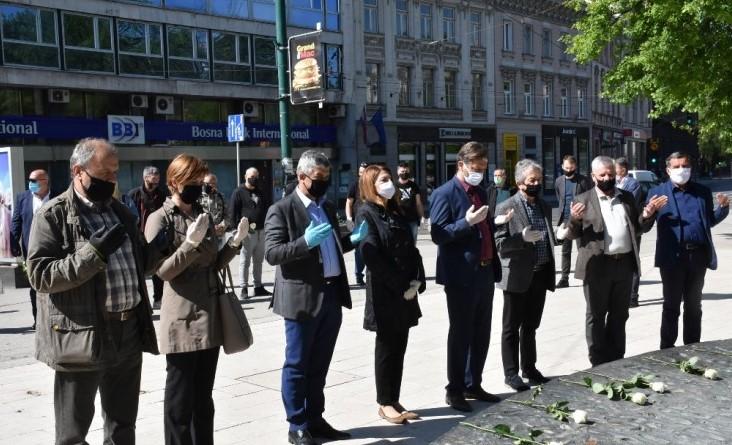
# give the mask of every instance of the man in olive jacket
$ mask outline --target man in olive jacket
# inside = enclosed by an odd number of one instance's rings
[[[145,282],[145,274],[153,270],[160,258],[160,246],[166,244],[157,239],[151,244],[145,243],[132,215],[125,205],[112,198],[119,166],[116,148],[105,140],[88,138],[80,141],[75,148],[70,160],[73,181],[68,190],[50,201],[35,215],[31,231],[27,264],[31,285],[38,293],[38,317],[36,341],[36,358],[55,369],[54,400],[57,445],[86,443],[85,438],[93,418],[95,396],[99,389],[105,425],[105,443],[134,444],[143,351],[158,354],[157,344]]]

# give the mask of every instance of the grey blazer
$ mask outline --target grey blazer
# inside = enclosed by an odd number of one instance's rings
[[[496,215],[503,215],[513,208],[514,215],[510,222],[497,226],[495,238],[502,269],[502,279],[500,283],[496,283],[496,287],[506,291],[519,293],[527,291],[532,283],[535,263],[534,244],[524,241],[521,233],[524,228],[530,225],[529,218],[521,197],[521,191],[498,205],[496,211]],[[550,265],[553,271],[555,267],[553,251],[555,241],[551,221],[551,208],[547,203],[539,198],[538,202],[543,212],[551,249],[550,254]],[[545,283],[546,290],[555,291],[554,275]]]
[[[558,202],[559,213],[557,225],[562,224],[564,218],[563,211],[565,203],[565,190],[567,179],[565,175],[561,175],[555,179],[555,191]],[[580,194],[594,187],[592,180],[576,172],[576,188],[574,194],[575,198]]]
[[[593,259],[604,254],[604,224],[599,201],[595,187],[575,197],[574,201],[584,204],[586,208],[583,220],[575,220],[571,218],[568,223],[569,232],[566,238],[578,240],[578,252],[575,270],[575,278],[584,280],[592,268]],[[640,263],[637,239],[643,232],[648,223],[643,220],[632,194],[623,190],[617,189],[615,190],[623,204],[627,218],[627,224],[630,232],[637,272],[640,273]]]

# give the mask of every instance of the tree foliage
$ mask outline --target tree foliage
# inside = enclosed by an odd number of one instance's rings
[[[567,0],[567,5],[579,13],[580,17],[574,26],[578,34],[566,38],[568,49],[581,64],[591,62],[609,45],[615,48],[616,64],[607,75],[603,94],[607,95],[611,100],[626,103],[639,96],[645,96],[653,101],[653,117],[679,110],[699,114],[699,132],[701,136],[714,135],[727,144],[732,141],[732,0]]]

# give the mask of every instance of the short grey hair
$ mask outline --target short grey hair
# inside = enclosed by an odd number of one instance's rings
[[[298,161],[296,172],[308,175],[318,166],[328,168],[332,167],[329,160],[325,154],[319,151],[311,149],[303,152]]]
[[[515,169],[515,180],[517,184],[523,184],[527,176],[529,171],[538,171],[541,175],[543,172],[542,166],[535,161],[530,159],[522,159],[516,164]]]
[[[143,171],[143,178],[154,175],[160,175],[159,169],[157,167],[153,166],[146,166]]]
[[[671,161],[673,159],[687,159],[691,164],[692,160],[691,155],[685,152],[677,151],[669,155],[666,159],[666,167],[670,167]]]
[[[614,168],[615,162],[611,157],[601,155],[594,158],[591,164],[591,168],[593,172],[600,169],[604,167],[609,167]]]
[[[107,140],[103,138],[88,137],[80,140],[75,147],[70,158],[70,169],[77,165],[83,168],[87,167],[90,161],[94,155],[98,147],[104,147],[113,153],[117,154],[117,148]]]

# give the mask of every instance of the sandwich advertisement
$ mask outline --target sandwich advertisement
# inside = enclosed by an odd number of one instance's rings
[[[292,105],[314,102],[320,102],[325,100],[322,75],[322,59],[320,37],[321,32],[317,31],[290,37],[289,42],[290,80],[290,96]]]

